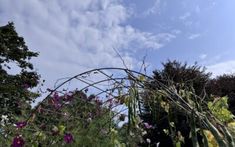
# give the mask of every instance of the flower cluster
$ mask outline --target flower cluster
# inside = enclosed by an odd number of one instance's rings
[[[52,103],[55,107],[55,108],[59,109],[57,108],[61,108],[62,104],[61,103],[61,98],[57,92],[56,91],[53,95],[51,102],[52,102]]]

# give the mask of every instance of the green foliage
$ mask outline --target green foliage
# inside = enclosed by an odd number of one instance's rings
[[[29,91],[28,88],[32,88],[38,85],[39,76],[37,73],[32,71],[34,69],[33,66],[29,61],[32,57],[37,57],[38,53],[31,52],[25,44],[24,39],[18,36],[17,32],[15,30],[13,23],[10,23],[5,26],[0,27],[0,107],[4,109],[0,109],[0,116],[4,115],[8,116],[8,119],[12,120],[14,117],[14,115],[21,115],[21,110],[23,109],[23,105],[28,104],[34,100],[38,95]],[[15,69],[19,69],[19,73],[11,74],[7,72],[11,70],[13,64]],[[2,117],[0,117],[0,120],[2,120]]]
[[[233,74],[225,74],[223,75],[222,75],[210,80],[207,84],[206,86],[206,90],[209,95],[212,95],[220,97],[227,96],[228,98],[229,109],[235,116],[235,75]]]
[[[214,116],[218,118],[221,122],[227,123],[232,121],[234,118],[233,114],[228,110],[228,102],[227,104],[228,99],[227,97],[223,97],[221,98],[215,99],[215,101],[213,102],[208,102],[208,107],[211,111]]]
[[[114,113],[109,109],[100,105],[100,101],[94,99],[92,100],[88,100],[87,95],[80,91],[73,91],[75,92],[70,92],[64,95],[59,95],[56,91],[52,96],[42,103],[40,105],[35,112],[24,128],[18,128],[10,124],[7,126],[3,127],[4,131],[8,134],[5,140],[12,140],[18,134],[22,135],[27,145],[33,145],[38,146],[39,144],[45,146],[100,146],[122,146],[126,145],[121,142],[116,129],[118,129],[113,119]],[[73,140],[69,143],[66,143],[64,138],[66,134],[70,134],[73,136]],[[22,117],[17,119],[19,121],[26,120],[26,117]],[[8,142],[5,146],[9,146],[12,142]]]

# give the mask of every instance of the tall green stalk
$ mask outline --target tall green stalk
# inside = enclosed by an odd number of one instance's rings
[[[195,116],[196,118],[195,113],[195,112],[196,111],[192,110],[191,115],[190,125],[191,129],[191,133],[192,139],[193,147],[199,147],[197,136],[196,127],[196,121]]]

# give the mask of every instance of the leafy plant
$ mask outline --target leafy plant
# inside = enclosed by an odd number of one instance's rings
[[[227,123],[233,121],[234,117],[232,113],[228,110],[228,102],[227,104],[228,98],[226,97],[220,97],[222,98],[218,98],[213,101],[215,102],[208,102],[208,107],[211,111],[214,116],[218,118],[221,122]]]

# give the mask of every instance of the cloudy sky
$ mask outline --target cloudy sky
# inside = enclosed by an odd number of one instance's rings
[[[59,0],[0,0],[0,25],[4,25],[10,21],[14,21],[17,32],[24,37],[29,48],[40,53],[39,57],[34,59],[33,61],[37,70],[47,82],[48,86],[57,79],[63,77],[71,76],[86,70],[99,67],[119,67],[123,65],[115,50],[117,50],[123,58],[129,68],[139,69],[143,58],[145,55],[149,71],[161,67],[161,63],[169,59],[174,59],[192,64],[197,61],[201,65],[205,66],[216,75],[235,72],[235,16],[235,0],[182,0],[178,1],[164,0]]]

